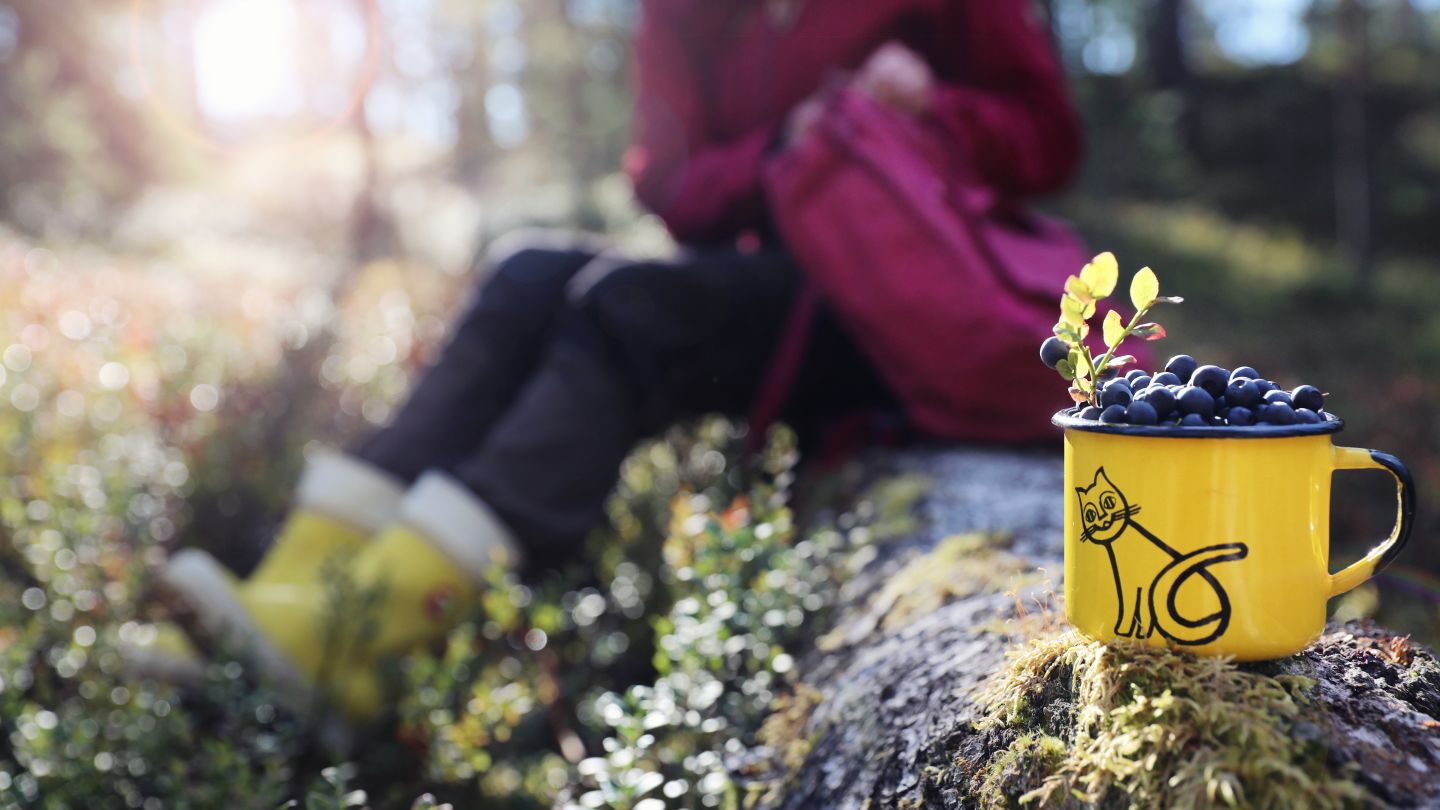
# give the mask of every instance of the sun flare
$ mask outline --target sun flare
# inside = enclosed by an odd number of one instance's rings
[[[208,116],[219,119],[278,117],[296,113],[304,102],[298,63],[300,21],[293,0],[217,0],[202,11],[195,27],[193,43],[197,96],[203,112]]]

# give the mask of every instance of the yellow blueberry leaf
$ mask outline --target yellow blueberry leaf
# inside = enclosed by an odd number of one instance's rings
[[[1130,287],[1130,295],[1131,301],[1137,311],[1147,309],[1154,304],[1159,295],[1159,287],[1158,280],[1154,272],[1148,267],[1143,267],[1133,277]]]
[[[1108,251],[1098,255],[1082,268],[1080,280],[1085,283],[1095,298],[1102,299],[1110,295],[1118,282],[1118,264],[1114,255]]]
[[[1077,302],[1067,296],[1062,302],[1061,307],[1061,315],[1060,322],[1073,327],[1078,327],[1084,323],[1084,317]]]
[[[1087,302],[1092,301],[1094,297],[1088,285],[1078,277],[1073,275],[1068,277],[1065,283],[1065,290],[1068,295],[1082,302]]]
[[[1119,314],[1114,310],[1109,310],[1103,322],[1103,338],[1106,346],[1112,349],[1118,345],[1124,336],[1125,327]]]

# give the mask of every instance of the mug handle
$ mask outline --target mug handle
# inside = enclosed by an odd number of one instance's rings
[[[1347,447],[1334,447],[1334,470],[1382,469],[1389,472],[1396,480],[1398,507],[1397,522],[1389,538],[1373,548],[1361,559],[1331,576],[1330,597],[1345,593],[1369,579],[1379,570],[1391,562],[1408,541],[1413,527],[1415,511],[1415,487],[1411,474],[1403,463],[1395,456],[1375,450]]]

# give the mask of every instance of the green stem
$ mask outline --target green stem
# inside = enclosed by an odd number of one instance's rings
[[[1099,368],[1104,369],[1115,354],[1116,350],[1122,345],[1124,341],[1140,323],[1149,310],[1148,308],[1136,312],[1129,324],[1124,329],[1120,337],[1113,346],[1109,347],[1107,351],[1102,357]],[[1091,404],[1098,407],[1098,376],[1094,362],[1089,360],[1089,354],[1088,350],[1084,352],[1091,367],[1092,379]]]
[[[1087,400],[1092,405],[1097,405],[1098,383],[1098,376],[1093,358],[1088,347],[1082,341],[1081,346],[1081,354],[1090,370],[1088,378],[1090,389]],[[1082,388],[1082,393],[1085,393]]]

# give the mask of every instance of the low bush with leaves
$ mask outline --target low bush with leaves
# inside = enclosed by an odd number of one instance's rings
[[[641,448],[625,463],[607,523],[572,567],[526,581],[500,575],[473,617],[451,633],[439,654],[419,653],[387,665],[386,677],[400,688],[393,717],[367,733],[344,764],[325,751],[308,719],[286,711],[235,662],[217,658],[198,689],[185,690],[128,676],[115,646],[151,617],[144,586],[167,548],[184,541],[227,552],[265,529],[282,508],[310,436],[340,438],[384,417],[403,391],[403,381],[440,337],[436,324],[446,296],[384,264],[365,269],[344,308],[305,287],[186,288],[123,265],[105,269],[0,235],[0,277],[15,294],[0,312],[14,343],[0,347],[0,435],[10,464],[0,484],[0,719],[0,808],[252,808],[433,807],[542,808],[562,804],[590,808],[713,807],[734,795],[724,757],[752,740],[775,697],[786,692],[795,657],[836,595],[845,553],[874,534],[860,516],[799,530],[789,509],[797,455],[792,436],[778,430],[758,459],[739,463],[743,433],[720,419],[689,426]],[[282,358],[334,317],[336,338],[321,359],[321,409],[293,408],[282,442],[260,430],[292,385]]]

